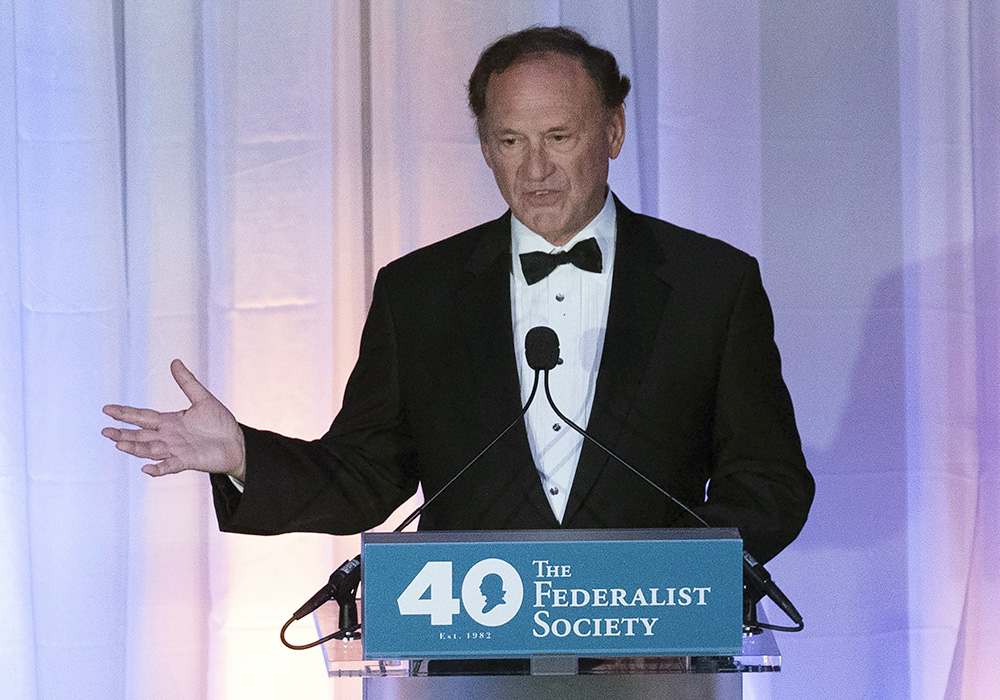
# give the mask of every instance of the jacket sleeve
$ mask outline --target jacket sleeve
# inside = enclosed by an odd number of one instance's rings
[[[353,534],[380,524],[417,489],[417,477],[413,450],[400,394],[397,361],[397,340],[389,301],[381,274],[375,285],[372,304],[362,335],[359,359],[349,379],[341,409],[327,433],[316,441],[301,440],[243,426],[247,463],[245,487],[242,495],[225,476],[212,475],[213,494],[220,530],[252,534],[275,534],[297,531]]]
[[[706,503],[695,510],[711,524],[737,527],[743,536],[745,548],[762,562],[771,559],[796,537],[804,525],[814,494],[814,481],[806,466],[796,425],[790,395],[782,378],[780,357],[774,341],[773,317],[756,262],[751,259],[752,264],[743,276],[730,318],[719,370],[712,434],[713,468],[708,486]]]

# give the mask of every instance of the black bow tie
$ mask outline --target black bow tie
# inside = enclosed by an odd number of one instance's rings
[[[591,272],[598,273],[602,272],[602,256],[600,248],[595,238],[588,238],[573,246],[570,250],[552,254],[541,252],[524,253],[519,256],[526,281],[530,285],[535,284],[550,274],[559,265],[570,263],[580,269]]]

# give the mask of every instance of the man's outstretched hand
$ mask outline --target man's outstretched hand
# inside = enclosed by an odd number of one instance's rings
[[[232,413],[202,385],[180,360],[175,359],[171,364],[171,374],[192,405],[189,409],[168,413],[117,405],[106,405],[103,412],[114,419],[139,427],[135,429],[104,428],[102,434],[116,443],[118,449],[135,456],[154,461],[142,467],[142,471],[152,476],[159,476],[189,470],[227,474],[242,482],[245,478],[245,447],[242,433]]]

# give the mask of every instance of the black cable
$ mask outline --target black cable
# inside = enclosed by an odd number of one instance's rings
[[[795,627],[776,625],[768,623],[763,623],[759,621],[755,623],[757,627],[776,631],[797,632],[804,630],[804,623],[800,621]]]

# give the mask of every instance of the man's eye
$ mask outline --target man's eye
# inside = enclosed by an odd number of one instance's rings
[[[502,138],[500,141],[502,145],[507,146],[513,146],[516,142],[517,141],[513,138],[509,137],[505,138]]]

